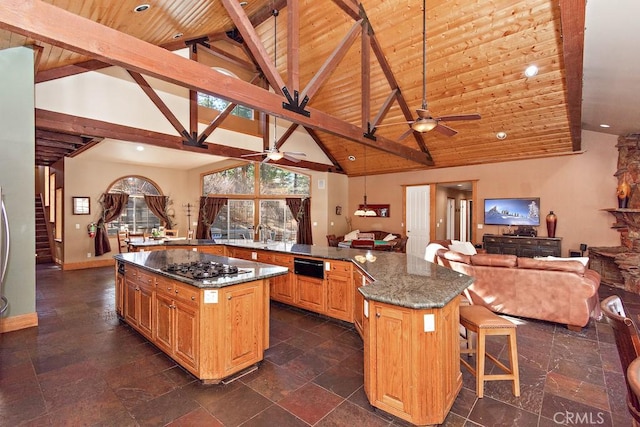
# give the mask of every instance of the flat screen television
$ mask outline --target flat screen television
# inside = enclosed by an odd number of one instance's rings
[[[540,226],[540,198],[503,198],[499,199],[484,199],[484,223],[488,225],[535,226]]]

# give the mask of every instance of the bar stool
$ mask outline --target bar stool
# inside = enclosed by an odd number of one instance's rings
[[[461,350],[461,354],[476,354],[476,363],[475,367],[461,357],[461,361],[476,378],[476,391],[478,398],[483,398],[484,381],[501,380],[508,380],[513,381],[512,389],[515,397],[520,396],[520,391],[518,361],[516,338],[516,325],[492,312],[485,307],[477,305],[460,306],[460,323],[467,331],[465,339],[466,349]],[[486,347],[485,337],[494,336],[508,336],[508,344],[510,364],[510,368],[506,366],[494,356],[486,352]],[[500,374],[485,374],[485,356],[494,362],[504,373]],[[477,349],[473,349],[468,331],[475,332],[477,336]]]

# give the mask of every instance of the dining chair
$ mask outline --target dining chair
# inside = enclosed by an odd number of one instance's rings
[[[406,253],[406,246],[408,238],[408,236],[406,236],[399,239],[398,238],[398,243],[399,244],[395,245],[394,250],[396,252]]]
[[[612,327],[617,348],[625,379],[627,390],[627,407],[633,419],[634,426],[640,426],[640,404],[639,399],[631,387],[628,376],[628,369],[632,362],[640,356],[640,339],[637,328],[634,321],[628,316],[623,303],[619,296],[614,295],[604,299],[601,303],[601,309],[608,324]]]
[[[194,230],[188,230],[188,233],[187,238],[190,240],[194,238]]]
[[[128,233],[125,231],[118,231],[117,237],[118,239],[118,247],[119,253],[128,252],[129,252],[128,245]]]

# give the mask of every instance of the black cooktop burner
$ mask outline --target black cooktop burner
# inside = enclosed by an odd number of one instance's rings
[[[213,262],[191,262],[189,263],[172,263],[167,265],[163,270],[164,271],[181,276],[193,279],[203,279],[221,276],[227,276],[239,273],[238,267],[230,265]]]

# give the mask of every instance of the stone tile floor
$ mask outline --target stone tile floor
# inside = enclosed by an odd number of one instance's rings
[[[349,325],[275,303],[271,307],[271,346],[258,370],[227,385],[202,385],[129,327],[119,322],[114,311],[113,267],[65,272],[50,264],[37,268],[37,309],[40,326],[0,335],[0,425],[54,426],[77,425],[134,426],[378,426],[403,425],[407,423],[370,407],[363,391],[363,355],[361,339]],[[521,386],[521,398],[513,397],[510,382],[491,382],[486,385],[484,399],[475,398],[473,377],[463,368],[463,387],[444,425],[451,426],[530,426],[579,425],[630,426],[631,422],[625,403],[626,389],[611,329],[601,321],[594,321],[580,333],[572,332],[561,325],[516,318],[519,323],[518,334]],[[640,314],[640,296],[601,285],[600,296],[620,294],[632,315]],[[492,351],[504,355],[505,347],[501,341],[492,340],[489,345]]]

